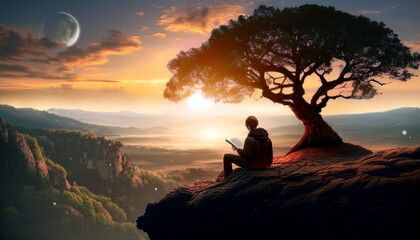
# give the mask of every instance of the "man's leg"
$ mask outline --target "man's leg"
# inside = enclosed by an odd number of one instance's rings
[[[246,167],[246,163],[244,159],[241,157],[237,155],[233,154],[225,154],[223,160],[224,171],[225,177],[229,176],[232,172],[233,171],[232,167],[232,163],[234,163],[239,166],[242,167]]]

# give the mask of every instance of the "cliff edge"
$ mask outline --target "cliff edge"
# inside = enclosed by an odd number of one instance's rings
[[[420,236],[419,220],[420,212],[420,148],[396,148],[373,153],[356,145],[351,145],[352,151],[345,151],[350,146],[342,146],[342,150],[335,151],[323,148],[313,148],[299,151],[284,158],[277,158],[273,167],[266,170],[235,169],[229,177],[221,181],[203,181],[190,185],[181,186],[169,193],[159,203],[149,204],[144,215],[138,218],[137,226],[148,233],[151,240],[162,239],[401,239],[407,237],[417,240]]]

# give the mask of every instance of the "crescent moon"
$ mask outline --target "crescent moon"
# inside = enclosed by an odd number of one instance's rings
[[[76,18],[70,14],[66,12],[59,12],[57,13],[66,15],[72,19],[76,24],[76,29],[75,33],[72,37],[66,44],[67,47],[69,47],[75,44],[77,41],[80,35],[80,26]]]

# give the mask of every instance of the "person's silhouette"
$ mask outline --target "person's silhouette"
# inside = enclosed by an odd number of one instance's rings
[[[257,118],[253,116],[249,116],[245,121],[245,125],[250,132],[245,140],[243,149],[238,149],[234,147],[232,148],[239,154],[225,154],[223,160],[224,169],[224,173],[225,177],[229,176],[233,172],[232,166],[232,162],[241,167],[252,168],[268,168],[272,165],[273,157],[272,142],[268,136],[268,132],[262,128],[257,128],[258,124]]]

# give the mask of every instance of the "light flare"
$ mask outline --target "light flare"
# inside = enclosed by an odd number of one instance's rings
[[[210,100],[203,97],[201,93],[195,93],[188,98],[187,103],[188,107],[192,110],[196,112],[203,112],[207,111],[213,107],[214,105],[213,101]]]

